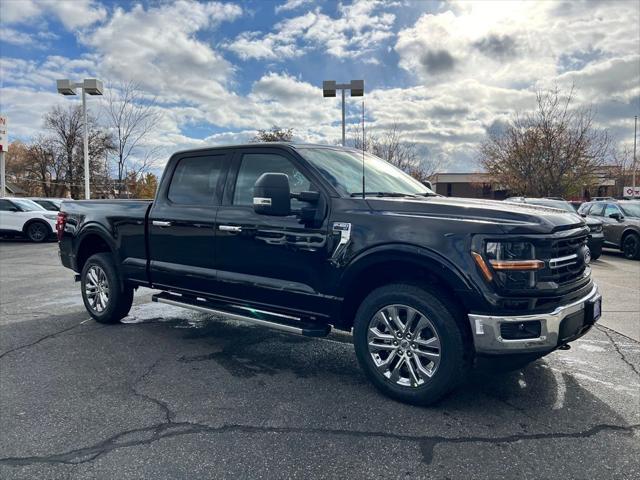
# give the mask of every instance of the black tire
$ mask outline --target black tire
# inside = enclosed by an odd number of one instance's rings
[[[113,257],[110,253],[100,253],[92,255],[86,262],[81,272],[81,289],[84,305],[88,312],[98,323],[113,324],[117,323],[129,313],[133,300],[133,287],[127,286],[121,287],[122,283],[114,262]],[[105,293],[104,284],[106,284],[106,302],[102,299],[96,299],[96,296],[100,297],[100,293]],[[96,283],[100,284],[100,288],[93,288]],[[95,291],[100,291],[96,295],[90,294]],[[99,279],[97,283],[95,277]]]
[[[596,249],[592,249],[590,250],[591,254],[591,261],[594,261],[598,259],[602,254],[602,248],[598,248]]]
[[[25,230],[25,234],[28,239],[32,242],[37,243],[41,243],[48,239],[51,235],[52,231],[48,224],[42,221],[36,220],[38,221],[33,221],[26,226]]]
[[[372,291],[364,300],[357,311],[354,326],[354,338],[355,352],[360,365],[371,382],[383,393],[393,398],[410,404],[425,405],[434,403],[455,388],[466,376],[468,369],[465,353],[465,346],[461,327],[456,320],[454,310],[438,298],[435,293],[425,288],[409,284],[391,284]],[[432,327],[433,337],[439,337],[439,364],[433,370],[431,378],[421,373],[421,384],[414,384],[414,380],[410,380],[411,385],[402,385],[381,373],[376,366],[377,361],[388,361],[390,365],[409,361],[412,370],[419,372],[416,366],[417,359],[423,356],[412,348],[417,345],[408,346],[403,336],[404,348],[411,348],[414,358],[407,358],[409,350],[396,349],[394,358],[389,360],[390,352],[384,360],[379,357],[375,360],[369,346],[370,325],[378,321],[376,316],[383,308],[397,305],[410,307],[421,315],[415,323],[419,324],[424,316]],[[416,324],[415,339],[408,342],[417,341],[421,335]],[[408,365],[406,363],[399,369],[405,371],[410,378]],[[396,352],[404,352],[404,359]]]
[[[629,233],[623,237],[621,248],[625,258],[635,260],[640,260],[640,236],[635,233]]]

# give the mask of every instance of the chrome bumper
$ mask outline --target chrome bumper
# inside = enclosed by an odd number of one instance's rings
[[[594,302],[601,298],[596,284],[588,295],[572,303],[558,307],[553,312],[537,314],[514,316],[493,316],[472,314],[468,315],[473,335],[476,353],[485,354],[505,354],[549,351],[558,347],[560,326],[563,319],[584,309],[587,302]],[[515,323],[536,320],[541,321],[541,332],[539,338],[527,339],[502,339],[500,326],[504,323]]]

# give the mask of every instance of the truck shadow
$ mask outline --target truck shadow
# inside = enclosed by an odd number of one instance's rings
[[[203,322],[201,327],[183,331],[185,340],[215,347],[208,353],[179,355],[177,362],[185,364],[196,364],[202,362],[212,362],[223,369],[232,377],[245,380],[287,374],[293,375],[299,379],[308,379],[332,385],[318,386],[318,390],[349,387],[356,396],[373,394],[377,402],[393,402],[375,391],[358,366],[349,335],[340,334],[321,339],[313,339],[222,321]],[[515,412],[520,416],[519,426],[525,431],[532,423],[549,422],[550,415],[555,418],[564,411],[581,411],[584,419],[610,421],[616,414],[587,390],[567,371],[554,364],[555,353],[551,356],[538,360],[519,370],[499,374],[484,368],[474,368],[458,388],[431,408],[472,414],[485,415],[487,411],[494,411],[499,417]],[[593,408],[593,404],[601,404],[602,411]],[[584,413],[584,405],[589,405],[589,411]],[[401,405],[401,409],[416,407]]]

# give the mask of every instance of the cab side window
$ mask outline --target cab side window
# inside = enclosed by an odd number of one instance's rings
[[[236,181],[233,200],[233,205],[238,205],[253,206],[253,190],[256,180],[264,173],[283,173],[287,175],[289,179],[290,188],[292,193],[298,193],[302,191],[309,191],[311,187],[310,181],[286,158],[278,154],[274,154],[256,153],[258,154],[246,154],[242,156],[241,164]],[[291,205],[293,209],[299,209],[304,204],[292,198]]]
[[[224,168],[225,164],[223,155],[211,155],[213,156],[187,157],[180,160],[176,168],[172,177],[168,193],[168,199],[175,204],[186,205],[213,205],[216,198],[216,193]]]

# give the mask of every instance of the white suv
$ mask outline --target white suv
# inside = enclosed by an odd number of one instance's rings
[[[54,232],[57,218],[57,214],[47,210],[31,200],[20,198],[6,198],[0,198],[0,235],[5,236],[24,236],[34,242],[42,242],[51,237]]]

